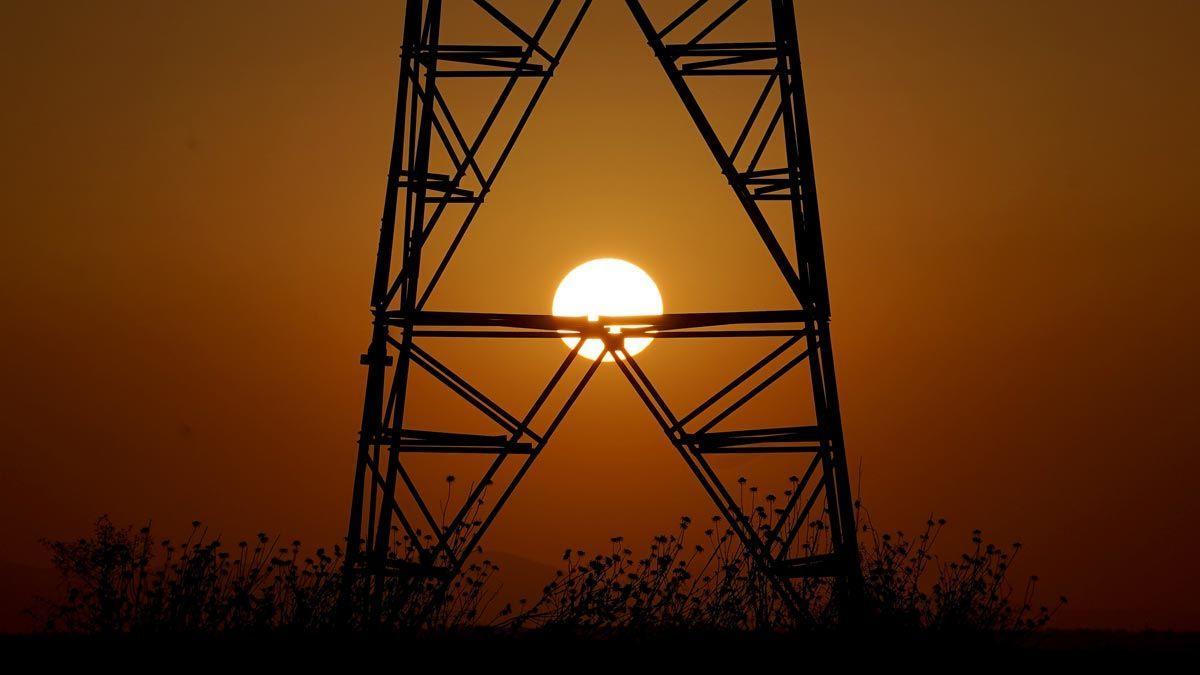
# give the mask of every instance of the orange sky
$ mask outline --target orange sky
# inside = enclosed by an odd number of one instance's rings
[[[862,496],[882,525],[913,528],[932,510],[950,519],[955,543],[977,526],[1000,541],[1023,540],[1024,572],[1038,572],[1048,590],[1072,596],[1063,624],[1200,627],[1196,558],[1197,392],[1197,167],[1196,7],[1190,3],[797,3],[832,296],[834,339],[850,463],[863,466]],[[0,561],[42,564],[37,538],[77,535],[99,514],[173,528],[199,517],[231,538],[264,530],[323,544],[343,537],[361,400],[369,291],[393,111],[403,3],[144,3],[6,3],[0,8],[2,173],[0,407]],[[786,297],[765,253],[621,2],[595,5],[430,308],[545,313],[558,280],[577,263],[602,255],[631,259],[656,278],[669,312],[778,307]],[[597,549],[614,533],[634,539],[670,527],[681,512],[705,518],[712,510],[617,371],[604,368],[483,543],[487,548],[551,562],[565,545]],[[562,345],[541,342],[440,354],[521,406],[562,355]],[[670,394],[689,401],[745,364],[677,343],[655,343],[641,359]]]

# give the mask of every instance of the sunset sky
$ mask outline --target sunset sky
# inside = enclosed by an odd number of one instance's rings
[[[1047,593],[1070,596],[1061,626],[1200,628],[1198,444],[1200,189],[1199,5],[1188,2],[798,2],[797,9],[833,307],[832,324],[849,462],[876,525],[912,530],[932,513],[949,519],[945,551],[954,552],[976,527],[999,543],[1023,541],[1019,574],[1038,574]],[[0,373],[0,562],[47,567],[38,538],[79,536],[98,515],[177,532],[199,518],[230,541],[264,530],[316,546],[344,537],[370,327],[368,304],[394,111],[403,2],[1,3],[0,206]],[[784,308],[786,289],[622,2],[600,0],[593,8],[431,304],[436,309],[548,313],[558,281],[576,265],[599,256],[629,259],[655,278],[667,312]],[[566,546],[599,549],[616,533],[634,542],[671,527],[682,513],[706,519],[713,509],[615,368],[605,366],[483,542],[487,549],[551,565]],[[438,352],[521,409],[565,353],[562,343],[550,341]],[[757,357],[724,354],[658,341],[639,358],[671,397],[694,402]]]

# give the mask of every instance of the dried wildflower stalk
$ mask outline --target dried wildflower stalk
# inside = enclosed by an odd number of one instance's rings
[[[353,630],[368,627],[396,631],[435,631],[484,626],[503,631],[566,629],[601,635],[634,630],[680,631],[802,630],[838,625],[831,580],[818,578],[794,580],[803,609],[799,617],[788,611],[732,530],[718,516],[698,535],[691,519],[683,516],[675,533],[655,536],[644,554],[636,554],[620,537],[612,538],[608,552],[590,557],[582,550],[566,550],[561,568],[536,600],[495,608],[497,566],[476,550],[462,573],[449,582],[405,577],[387,578],[373,611],[338,611],[343,585],[342,548],[322,549],[302,558],[300,541],[283,546],[263,533],[229,551],[196,520],[184,542],[155,541],[149,528],[118,528],[105,516],[98,520],[90,537],[46,544],[66,590],[63,601],[45,603],[40,612],[46,630],[85,633],[153,633]],[[1033,607],[1037,577],[1031,577],[1018,594],[1007,576],[1021,545],[1003,549],[985,543],[976,529],[971,548],[956,559],[942,560],[932,551],[946,521],[929,519],[917,537],[877,530],[862,507],[858,508],[867,613],[876,627],[897,631],[1024,636],[1044,626],[1067,599],[1052,607]],[[752,525],[765,534],[782,531],[773,494],[758,501],[758,490],[739,481]],[[789,545],[794,553],[814,553],[828,548],[828,530],[818,514]],[[469,516],[459,532],[449,533],[445,549],[460,557],[479,520]],[[409,537],[395,533],[388,554],[394,560],[415,561],[417,548]],[[351,588],[366,598],[366,579],[356,579]],[[427,549],[434,543],[430,535],[417,532]],[[448,500],[455,481],[447,479]]]

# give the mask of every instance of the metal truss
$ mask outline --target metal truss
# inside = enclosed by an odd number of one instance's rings
[[[427,311],[425,307],[589,8],[590,0],[571,4],[550,0],[538,25],[523,27],[486,0],[474,0],[472,7],[487,14],[512,42],[501,45],[455,44],[441,39],[441,0],[408,0],[395,129],[372,297],[374,319],[371,345],[362,359],[368,371],[347,542],[347,571],[377,578],[390,575],[446,580],[456,576],[602,363],[578,358],[582,339],[568,353],[529,408],[519,415],[507,410],[430,353],[437,340],[534,339],[557,341],[567,335],[599,340],[727,522],[793,611],[802,605],[792,579],[836,576],[843,601],[855,606],[861,584],[855,526],[830,342],[828,296],[792,1],[769,0],[770,25],[753,41],[716,40],[750,0],[735,0],[716,9],[701,0],[657,27],[640,0],[627,0],[628,7],[794,296],[794,309],[586,319],[544,315]],[[673,410],[623,343],[629,337],[718,340],[776,337],[778,346],[696,407],[681,415]],[[711,462],[722,455],[794,455],[798,467],[785,501],[768,523],[754,519],[719,477]],[[450,521],[436,519],[405,465],[412,453],[486,455],[493,459]],[[410,373],[416,366],[493,421],[498,434],[413,429],[404,422]],[[816,424],[726,430],[721,423],[791,371],[803,373],[807,365]],[[738,134],[723,141],[692,86],[696,77],[752,78],[762,85]],[[439,88],[443,78],[502,78],[504,85],[475,137],[467,137]],[[437,257],[424,250],[434,227],[454,228],[447,247]],[[392,529],[403,531],[414,555],[406,559],[393,554]],[[818,551],[807,531],[818,519],[829,536]],[[783,219],[793,235],[794,251],[790,256],[776,235]],[[517,467],[506,480],[495,483],[509,461]],[[438,260],[431,273],[421,276],[426,257]],[[490,143],[496,148],[489,164],[480,150]],[[485,508],[480,497],[490,488],[498,491]],[[779,202],[785,209],[767,212],[766,202]],[[533,85],[523,97],[516,93],[524,81]],[[517,120],[501,130],[501,119]],[[500,114],[515,106],[516,117]],[[399,494],[413,506],[401,508]]]

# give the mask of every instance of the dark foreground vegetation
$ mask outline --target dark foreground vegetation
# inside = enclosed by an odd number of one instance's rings
[[[364,580],[345,584],[340,546],[306,552],[297,540],[284,545],[266,535],[229,545],[209,537],[199,521],[184,541],[157,540],[150,528],[119,527],[102,517],[87,538],[46,543],[61,578],[63,595],[34,609],[45,635],[239,639],[370,635],[397,639],[505,641],[673,641],[846,639],[848,635],[873,636],[873,642],[949,641],[958,644],[1018,645],[1045,626],[1066,598],[1041,606],[1034,601],[1036,576],[1014,584],[1008,575],[1021,545],[999,547],[985,542],[977,530],[964,553],[946,559],[933,552],[945,521],[931,519],[914,534],[878,531],[863,513],[860,532],[866,613],[849,632],[831,600],[838,591],[824,578],[795,581],[803,611],[790,613],[738,540],[718,518],[700,525],[685,517],[673,533],[658,536],[639,550],[614,537],[604,553],[565,550],[560,568],[538,597],[505,603],[497,601],[499,567],[478,550],[462,575],[450,583],[390,577],[373,612]],[[821,546],[824,528],[818,520],[809,526],[805,546]],[[391,555],[401,559],[412,553],[409,542],[398,536]],[[756,518],[770,518],[761,508]]]

